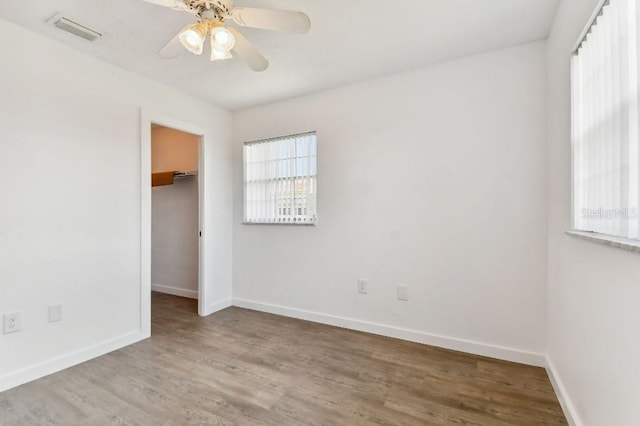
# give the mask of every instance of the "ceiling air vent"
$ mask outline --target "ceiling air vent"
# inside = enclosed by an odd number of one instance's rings
[[[56,27],[77,36],[90,41],[93,41],[102,36],[102,34],[75,22],[63,17],[54,20],[53,23]]]

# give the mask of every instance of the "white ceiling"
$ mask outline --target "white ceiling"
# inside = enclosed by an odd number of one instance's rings
[[[411,69],[462,56],[479,53],[546,38],[553,20],[559,0],[248,0],[237,0],[235,5],[300,10],[311,16],[312,28],[308,35],[286,34],[245,28],[241,30],[270,61],[270,69],[261,73],[253,72],[237,58],[227,61],[211,63],[205,55],[197,56],[186,53],[176,59],[162,59],[156,52],[185,25],[194,21],[191,15],[135,0],[0,0],[0,18],[13,22],[128,70],[169,85],[230,110],[236,110]],[[102,32],[104,36],[93,43],[77,38],[45,22],[58,12],[75,21]]]

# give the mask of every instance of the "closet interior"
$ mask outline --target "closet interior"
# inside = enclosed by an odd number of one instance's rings
[[[192,134],[154,124],[151,129],[152,177],[152,291],[198,299],[199,264],[199,198],[198,175],[200,137]]]

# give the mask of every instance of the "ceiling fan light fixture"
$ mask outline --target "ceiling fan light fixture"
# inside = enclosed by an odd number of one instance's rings
[[[214,43],[212,43],[210,60],[212,61],[230,59],[233,57],[229,50],[226,50],[222,49]]]
[[[183,46],[190,52],[198,55],[202,54],[203,50],[204,42],[207,32],[206,28],[202,23],[197,23],[186,27],[181,31],[179,35],[179,39]]]
[[[234,48],[235,42],[235,38],[233,34],[226,28],[222,26],[215,26],[211,31],[211,40],[212,46],[217,46],[222,50],[229,51]]]
[[[258,72],[265,71],[270,64],[267,60],[246,37],[233,26],[225,27],[226,22],[232,22],[240,26],[268,30],[296,33],[305,33],[309,31],[311,24],[309,17],[303,12],[287,10],[270,9],[250,7],[235,7],[234,0],[142,0],[147,2],[189,13],[198,19],[198,23],[187,26],[165,46],[159,52],[162,57],[171,58],[179,56],[175,49],[179,44],[194,54],[202,55],[206,37],[210,37],[211,51],[211,60],[227,59],[237,55],[253,70]]]

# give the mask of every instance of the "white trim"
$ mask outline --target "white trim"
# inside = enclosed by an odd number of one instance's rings
[[[207,136],[201,127],[142,107],[141,112],[141,173],[140,177],[141,187],[141,207],[140,211],[141,239],[140,245],[141,263],[140,277],[141,281],[141,315],[140,319],[141,329],[148,338],[151,334],[151,250],[152,244],[151,235],[151,124],[153,123],[199,136],[199,168],[198,173],[199,207],[199,228],[203,235],[199,239],[198,315],[204,316],[207,309],[205,303],[206,299],[205,270],[203,263],[206,258],[204,251],[206,234],[204,228],[205,207],[204,168],[204,149]]]
[[[217,312],[230,307],[233,306],[232,299],[226,299],[221,301],[210,304],[207,308],[204,313],[204,316],[206,316]]]
[[[140,180],[140,295],[140,330],[146,337],[150,337],[151,333],[151,302],[150,298],[151,290],[151,201],[152,194],[151,185],[151,119],[144,109],[141,112],[141,132],[140,153],[141,157]]]
[[[194,290],[186,289],[178,287],[159,284],[151,284],[151,290],[156,292],[168,294],[182,297],[194,299],[198,299],[198,291]]]
[[[570,231],[565,231],[566,235],[578,238],[587,241],[589,241],[637,253],[640,253],[640,240],[628,239],[628,238],[612,236],[593,232],[574,230]]]
[[[565,387],[554,365],[547,355],[545,369],[546,369],[548,376],[567,421],[570,426],[581,426],[584,424],[580,419],[574,405],[572,404]]]
[[[98,357],[119,349],[147,338],[144,334],[136,330],[85,348],[43,361],[31,366],[0,376],[0,392],[4,391],[65,369]]]
[[[384,336],[453,350],[540,367],[546,367],[546,357],[542,354],[462,339],[432,334],[416,330],[407,329],[359,320],[341,317],[259,302],[242,299],[233,298],[233,306],[305,320]]]
[[[205,255],[206,246],[204,243],[206,234],[205,231],[205,200],[207,197],[205,191],[205,147],[205,138],[204,131],[200,130],[199,134],[198,151],[198,173],[197,177],[198,193],[198,221],[199,225],[198,250],[198,312],[199,316],[206,316],[205,293],[205,269],[205,263],[207,258]]]

